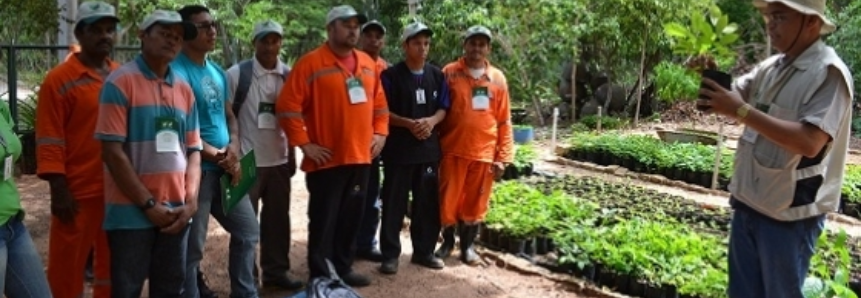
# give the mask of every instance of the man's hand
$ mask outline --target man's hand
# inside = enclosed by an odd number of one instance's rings
[[[239,183],[241,179],[242,172],[241,165],[240,163],[234,163],[232,168],[227,169],[227,173],[232,176],[231,177],[231,182],[232,186],[237,186]]]
[[[494,179],[496,180],[500,179],[503,175],[506,167],[504,163],[502,162],[494,162],[492,165],[492,171],[494,175]]]
[[[310,143],[299,146],[305,156],[309,158],[315,162],[317,166],[321,166],[326,163],[330,160],[332,156],[332,152],[328,149],[313,143]]]
[[[371,152],[372,158],[376,158],[380,153],[385,145],[386,137],[381,135],[375,134],[374,133],[372,141]]]
[[[169,213],[175,216],[175,220],[171,224],[167,226],[161,226],[160,232],[168,234],[176,234],[178,233],[189,224],[190,219],[193,217],[197,210],[197,206],[188,205],[184,205],[175,208],[169,211]]]
[[[425,139],[429,138],[436,124],[431,118],[421,118],[417,119],[418,133],[417,137],[421,140],[425,140]]]
[[[173,224],[177,217],[168,207],[162,204],[158,204],[146,210],[145,214],[149,220],[159,228],[165,228]]]
[[[712,107],[706,111],[730,117],[736,117],[737,110],[745,103],[741,96],[738,92],[726,89],[712,80],[707,78],[702,78],[704,83],[713,89],[702,88],[699,90],[699,94],[710,99],[698,99],[697,105],[707,106]]]
[[[224,153],[224,157],[217,164],[227,171],[230,171],[239,161],[239,151],[237,147],[233,145],[230,145],[226,148],[219,151]]]
[[[51,203],[50,207],[51,209],[51,214],[59,219],[62,224],[73,224],[78,211],[78,206],[77,202],[73,196],[66,183],[65,178],[57,178],[50,181]]]

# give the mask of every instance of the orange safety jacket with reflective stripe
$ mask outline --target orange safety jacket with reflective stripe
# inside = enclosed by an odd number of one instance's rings
[[[485,162],[497,162],[512,163],[514,156],[513,134],[510,118],[510,102],[506,78],[500,70],[486,62],[485,73],[478,79],[473,78],[469,72],[469,68],[462,58],[457,61],[450,63],[443,68],[443,72],[449,85],[451,94],[451,106],[445,118],[440,127],[440,139],[443,155],[451,155],[473,160]],[[485,110],[479,110],[473,109],[473,90],[482,87],[487,88],[487,92],[490,98],[489,108]]]
[[[310,143],[314,143],[332,151],[332,157],[326,164],[318,165],[305,156],[300,168],[306,172],[350,164],[370,164],[372,159],[371,152],[373,134],[387,136],[389,116],[385,95],[381,83],[379,65],[366,54],[357,50],[353,50],[356,60],[356,68],[354,73],[350,73],[328,46],[324,44],[301,58],[296,62],[279,96],[276,106],[280,125],[285,132],[292,146],[300,146]],[[348,93],[347,80],[351,78],[356,78],[361,82],[365,92],[366,102],[353,104]]]
[[[99,95],[105,79],[95,71],[83,65],[78,56],[74,55],[50,71],[45,78],[38,92],[38,100],[36,112],[37,176],[44,178],[50,174],[64,175],[72,195],[77,199],[100,199],[104,197],[103,166],[101,156],[102,148],[100,142],[93,137],[99,109]],[[108,61],[110,70],[115,70],[120,65],[112,61]]]

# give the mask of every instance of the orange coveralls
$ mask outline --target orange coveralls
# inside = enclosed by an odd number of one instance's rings
[[[451,96],[451,107],[440,127],[440,139],[443,155],[440,166],[440,210],[441,222],[444,227],[451,226],[460,221],[471,223],[482,221],[487,213],[493,180],[492,162],[512,163],[513,159],[513,140],[510,116],[510,103],[506,78],[502,72],[486,62],[485,74],[477,80],[472,77],[466,64],[462,58],[445,66],[443,70],[450,88]],[[473,95],[485,92],[490,99],[487,110],[474,106]]]
[[[110,297],[109,252],[106,235],[102,228],[105,207],[103,171],[101,143],[93,137],[97,120],[99,96],[104,80],[101,75],[83,65],[74,54],[48,73],[38,92],[38,99],[36,121],[37,159],[37,175],[43,179],[51,175],[62,175],[66,177],[67,186],[78,205],[78,212],[72,224],[64,224],[52,215],[49,236],[47,276],[54,298],[71,298],[84,297],[84,270],[90,250],[94,248],[94,298]],[[120,66],[109,60],[111,71]]]

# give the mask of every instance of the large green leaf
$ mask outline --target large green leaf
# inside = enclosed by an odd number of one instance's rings
[[[722,33],[727,34],[735,33],[738,29],[738,28],[737,24],[733,23],[729,24],[727,24],[721,31]]]
[[[664,32],[669,36],[683,38],[690,38],[694,36],[689,30],[679,23],[672,22],[664,25]]]

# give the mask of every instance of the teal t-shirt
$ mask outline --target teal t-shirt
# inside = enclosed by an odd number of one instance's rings
[[[0,102],[0,139],[0,170],[0,224],[4,224],[17,213],[22,210],[20,195],[13,177],[2,177],[3,171],[5,166],[4,162],[7,156],[12,155],[15,162],[19,159],[22,151],[22,146],[20,141],[13,129],[12,120],[7,103],[5,102]]]
[[[204,66],[199,65],[190,60],[184,53],[180,53],[171,64],[171,68],[192,87],[195,98],[195,104],[197,108],[201,139],[208,144],[218,148],[225,148],[229,143],[229,131],[225,114],[225,109],[227,105],[227,82],[224,70],[208,58]],[[201,163],[203,170],[210,170],[221,169],[217,164],[205,161]]]

